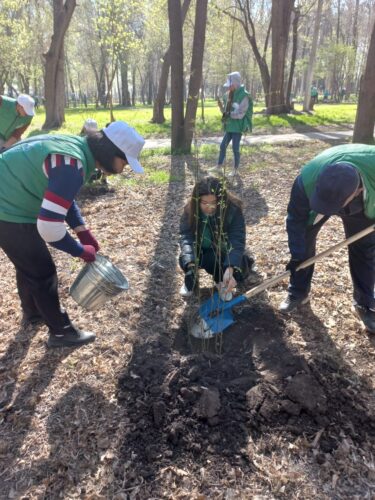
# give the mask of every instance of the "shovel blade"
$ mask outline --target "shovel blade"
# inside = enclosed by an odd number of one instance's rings
[[[199,310],[199,315],[209,328],[212,335],[215,335],[222,332],[232,324],[234,323],[234,319],[232,311],[233,306],[234,306],[245,301],[246,297],[242,295],[235,298],[227,302],[221,300],[219,294],[216,292],[213,296],[202,304]]]

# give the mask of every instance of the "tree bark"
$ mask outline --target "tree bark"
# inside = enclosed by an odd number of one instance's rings
[[[69,26],[76,4],[76,0],[53,0],[53,33],[49,50],[45,55],[45,97],[46,119],[42,129],[59,128],[63,123],[65,118],[64,111],[65,98],[64,67],[64,40],[65,34]]]
[[[311,89],[317,49],[319,34],[321,20],[321,16],[323,4],[323,0],[318,0],[318,4],[315,19],[312,44],[309,59],[307,75],[305,83],[305,93],[304,98],[303,111],[307,112],[311,109]]]
[[[289,111],[286,103],[284,91],[285,63],[289,31],[291,19],[291,15],[294,5],[294,0],[272,0],[272,17],[271,21],[272,29],[272,51],[271,74],[270,89],[269,104],[267,110],[267,114],[281,114]]]
[[[292,43],[292,49],[290,69],[288,82],[286,96],[286,101],[288,109],[292,109],[291,95],[293,79],[297,53],[298,45],[298,29],[300,17],[300,11],[297,7],[294,11],[294,17],[292,25],[293,25],[292,34],[293,32],[292,38],[293,42]]]
[[[269,101],[270,75],[268,65],[266,59],[266,55],[271,24],[269,26],[263,52],[263,56],[260,52],[255,33],[255,28],[253,20],[251,16],[251,10],[249,0],[245,2],[240,0],[236,0],[236,5],[243,17],[239,18],[226,11],[222,12],[233,19],[237,20],[243,27],[247,40],[248,40],[253,51],[254,56],[259,68],[265,97],[266,105],[268,108]]]
[[[163,59],[160,78],[156,97],[154,101],[153,112],[153,116],[150,122],[161,124],[165,122],[164,111],[165,102],[166,98],[166,92],[168,81],[170,65],[170,46],[165,53]],[[183,26],[186,16],[191,0],[184,0],[181,10],[182,14],[182,24]]]
[[[208,0],[197,0],[196,4],[195,25],[194,29],[193,48],[190,73],[189,87],[184,126],[184,151],[190,154],[194,130],[195,130],[196,115],[199,97],[199,92],[202,82],[202,72],[206,29]]]
[[[361,79],[359,96],[356,119],[353,136],[353,142],[358,143],[374,143],[375,111],[375,21],[374,21],[365,71]]]
[[[168,12],[169,22],[170,44],[171,68],[171,91],[172,123],[171,146],[172,154],[177,153],[183,149],[184,143],[184,112],[183,89],[184,84],[183,75],[183,43],[182,22],[181,5],[180,0],[168,0]]]
[[[129,107],[131,106],[131,102],[128,81],[128,64],[125,62],[121,61],[120,63],[121,83],[121,105],[124,106]]]

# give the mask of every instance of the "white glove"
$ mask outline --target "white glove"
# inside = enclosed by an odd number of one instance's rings
[[[233,269],[232,267],[228,267],[224,273],[223,278],[223,287],[227,293],[231,292],[235,287],[238,284],[233,276]]]

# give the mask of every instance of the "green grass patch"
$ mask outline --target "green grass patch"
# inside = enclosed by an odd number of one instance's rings
[[[254,108],[255,113],[253,120],[254,133],[271,133],[281,129],[284,131],[289,130],[304,130],[324,126],[337,126],[349,124],[354,124],[357,106],[354,102],[348,104],[317,104],[312,114],[298,114],[302,109],[302,105],[295,105],[296,114],[280,115],[271,116],[259,114],[265,107],[257,104]],[[134,108],[114,108],[114,115],[117,120],[124,120],[137,129],[138,132],[146,138],[155,137],[169,137],[171,130],[171,107],[165,107],[165,114],[166,122],[160,125],[151,123],[152,113],[152,106],[138,105]],[[93,118],[97,121],[100,128],[104,127],[110,120],[109,110],[96,109],[92,106],[87,108],[70,108],[65,110],[66,121],[60,129],[51,131],[51,133],[60,133],[79,134],[86,119]],[[219,110],[214,100],[206,100],[203,121],[201,117],[201,111],[198,107],[195,137],[198,143],[201,136],[216,135],[222,135],[222,127]],[[42,128],[45,118],[44,108],[40,107],[37,111],[27,135],[29,136],[43,133]]]

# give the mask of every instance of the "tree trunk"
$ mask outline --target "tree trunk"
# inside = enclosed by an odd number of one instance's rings
[[[359,97],[357,111],[353,137],[353,142],[360,143],[372,143],[374,139],[375,113],[375,21],[374,21],[365,71],[361,79]]]
[[[298,46],[298,30],[300,15],[300,11],[297,7],[295,10],[294,8],[293,31],[292,29],[293,34],[292,39],[293,39],[292,48],[291,60],[289,77],[288,82],[286,96],[286,101],[288,109],[292,109],[292,101],[291,96],[295,65]]]
[[[133,67],[132,74],[132,90],[131,103],[133,107],[135,107],[136,99],[136,69],[137,68]]]
[[[160,124],[165,123],[164,110],[169,73],[170,65],[170,46],[165,53],[163,59],[160,78],[156,97],[154,101],[153,112],[153,116],[150,122]],[[186,16],[191,0],[184,0],[181,10],[182,14],[182,24],[183,26]]]
[[[120,65],[121,79],[121,105],[127,107],[131,106],[131,102],[130,97],[128,81],[128,64],[122,61],[121,61]]]
[[[207,17],[207,12],[208,0],[197,0],[196,4],[195,25],[194,29],[193,48],[190,73],[189,87],[184,126],[184,151],[190,153],[194,130],[195,130],[196,115],[199,96],[199,92],[202,82],[202,71],[204,51]]]
[[[170,47],[164,54],[163,60],[158,88],[157,95],[154,101],[153,112],[153,116],[150,122],[160,124],[165,122],[164,111],[166,90],[168,82],[170,63]]]
[[[305,83],[305,93],[304,98],[303,111],[307,112],[311,109],[311,88],[313,79],[313,75],[316,57],[320,26],[321,20],[321,16],[323,4],[323,0],[318,0],[318,4],[316,13],[315,18],[312,45],[309,58],[308,68],[307,75]]]
[[[269,104],[267,110],[267,114],[281,114],[289,111],[286,103],[284,91],[285,63],[291,15],[294,4],[294,0],[272,0],[272,51],[271,74],[270,89]]]
[[[53,0],[53,33],[49,50],[45,55],[45,97],[46,119],[42,129],[47,129],[60,127],[64,121],[64,95],[65,91],[64,86],[64,40],[65,34],[69,26],[76,4],[76,0]]]
[[[180,0],[168,0],[168,12],[169,22],[170,44],[171,68],[171,96],[172,118],[171,148],[172,154],[176,153],[182,150],[184,145],[184,107],[183,94],[184,90],[183,69],[183,44],[182,21],[181,7]]]

